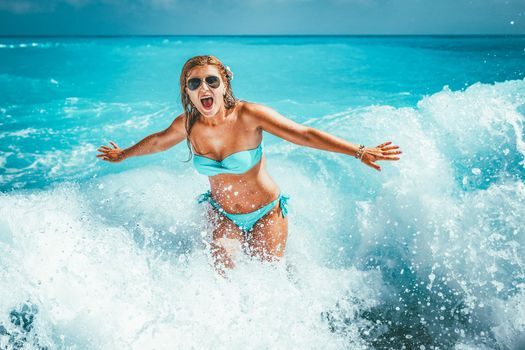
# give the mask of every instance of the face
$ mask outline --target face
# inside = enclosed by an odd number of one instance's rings
[[[212,65],[206,65],[204,66],[197,66],[190,71],[186,79],[186,85],[185,90],[191,101],[203,117],[214,117],[220,110],[224,108],[224,102],[223,98],[225,93],[225,85],[217,68]],[[209,76],[214,76],[219,78],[220,83],[217,88],[212,88],[203,80]],[[193,78],[198,78],[202,80],[198,88],[194,90],[190,90],[188,87],[188,81]]]

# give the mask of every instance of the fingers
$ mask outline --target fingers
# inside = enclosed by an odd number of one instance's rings
[[[402,154],[402,150],[399,150],[399,146],[393,145],[389,146],[393,141],[387,141],[375,147],[375,149],[369,149],[364,153],[362,161],[367,165],[378,171],[381,171],[381,167],[375,163],[375,161],[382,160],[395,161],[401,158],[394,155]]]
[[[114,147],[112,148],[104,145],[98,148],[97,151],[102,153],[96,155],[96,157],[102,160],[112,162],[116,162],[118,157],[116,156],[120,151],[119,147],[115,142],[111,141],[108,142]]]
[[[381,171],[381,167],[377,164],[376,165],[375,161],[382,160],[388,160],[393,161],[401,159],[399,157],[389,156],[376,156],[374,160],[369,160],[371,159],[365,160],[363,160],[364,163],[369,166],[378,171]]]
[[[381,167],[373,162],[369,162],[365,163],[365,164],[373,168],[378,171],[381,171]]]
[[[377,146],[377,148],[382,148],[382,147],[392,143],[392,141],[388,141],[384,143]]]
[[[106,161],[110,161],[110,159],[107,155],[103,154],[99,154],[95,156],[98,158]]]
[[[399,158],[395,157],[391,157],[398,154],[402,154],[402,151],[383,151],[379,149],[367,149],[364,154],[364,156],[368,156],[371,158],[370,161],[374,161],[378,160]]]
[[[100,150],[96,150],[102,153],[96,155],[96,157],[100,158],[104,157],[108,157],[109,153],[109,151],[107,150],[102,150],[98,149]]]
[[[399,160],[400,158],[401,157],[397,157],[391,154],[387,155],[375,155],[375,159],[373,159],[373,161],[382,160]],[[394,154],[400,153],[402,152],[397,152]]]
[[[112,162],[115,161],[115,157],[111,154],[111,151],[106,151],[100,154],[97,154],[96,157],[103,160]]]
[[[392,161],[401,159],[400,158],[400,157],[393,156],[397,154],[402,154],[402,151],[400,150],[393,151],[392,149],[397,149],[400,147],[396,146],[391,146],[389,147],[385,147],[382,152],[382,156],[379,158],[382,160],[388,160]],[[389,149],[390,150],[385,150],[385,149]]]
[[[396,154],[400,154],[403,152],[401,151],[383,151],[382,154],[384,156],[388,156]]]

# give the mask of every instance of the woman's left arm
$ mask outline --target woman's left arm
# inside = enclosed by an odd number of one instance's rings
[[[297,123],[283,116],[271,108],[261,105],[247,102],[246,107],[247,112],[251,116],[261,129],[281,138],[296,144],[327,151],[346,154],[354,157],[359,152],[358,156],[363,163],[379,171],[382,168],[374,162],[380,160],[399,160],[400,158],[394,155],[402,153],[398,146],[390,145],[391,141],[383,143],[375,147],[369,148],[359,151],[359,145],[353,144],[338,137],[323,131]]]

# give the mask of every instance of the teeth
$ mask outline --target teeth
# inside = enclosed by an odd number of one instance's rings
[[[205,108],[209,108],[210,108],[213,103],[213,97],[211,96],[206,96],[201,98],[201,102]],[[206,106],[207,104],[207,107]]]

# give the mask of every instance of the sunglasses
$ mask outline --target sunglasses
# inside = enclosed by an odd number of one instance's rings
[[[204,78],[205,79],[197,78],[192,78],[187,81],[187,85],[188,89],[192,91],[198,89],[201,84],[202,80],[204,80],[208,86],[215,89],[219,87],[220,85],[220,81],[219,77],[211,75]]]

